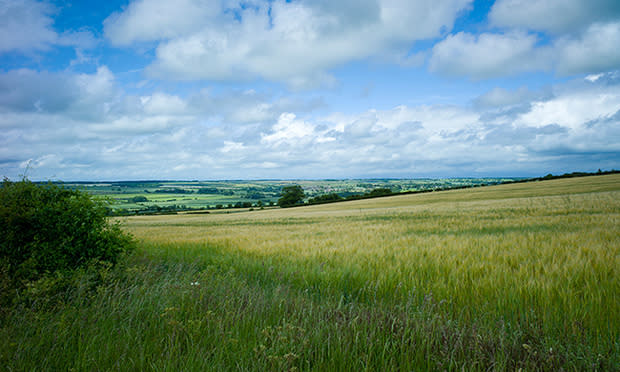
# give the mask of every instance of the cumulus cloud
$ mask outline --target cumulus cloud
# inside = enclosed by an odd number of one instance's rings
[[[92,119],[105,114],[109,109],[108,102],[113,101],[118,92],[114,77],[108,68],[104,66],[97,69],[95,74],[79,74],[39,72],[27,69],[13,70],[0,75],[0,109],[8,113],[21,111],[35,113],[63,113],[75,119],[85,118]]]
[[[557,59],[557,68],[559,72],[564,74],[585,73],[593,73],[609,71],[620,67],[620,35],[620,21],[603,24],[597,23],[592,25],[582,34],[577,37],[565,37],[558,40],[555,44]]]
[[[306,100],[297,98],[293,96],[275,96],[250,89],[241,91],[235,90],[214,94],[206,89],[191,95],[188,99],[189,110],[219,118],[221,121],[233,124],[258,123],[274,121],[279,117],[282,112],[308,112],[327,106],[320,97]]]
[[[174,3],[174,9],[167,12],[168,2],[157,0],[141,0],[132,3],[122,12],[109,17],[105,22],[106,37],[115,45],[126,45],[142,41],[157,41],[156,60],[148,70],[151,75],[160,78],[225,80],[264,79],[283,82],[297,88],[333,83],[333,78],[327,73],[329,69],[347,62],[372,57],[386,58],[392,55],[394,60],[409,61],[408,51],[413,41],[441,36],[445,31],[450,29],[459,12],[469,4],[470,0],[429,1],[375,0],[340,2],[316,1],[296,1],[252,2],[248,4],[236,1],[212,1],[207,8],[203,2],[188,0]]]
[[[17,1],[7,0],[2,0],[0,3],[0,34],[4,36],[0,40],[0,52],[15,51],[26,51],[47,49],[49,45],[54,43],[58,36],[52,28],[53,20],[51,16],[54,10],[50,5],[32,0]]]
[[[430,70],[449,76],[466,76],[475,80],[510,76],[528,72],[551,71],[561,75],[590,74],[620,69],[620,53],[617,47],[620,43],[620,3],[613,0],[562,0],[540,1],[498,0],[493,6],[488,16],[490,25],[496,28],[479,34],[463,32],[448,36],[433,47],[429,63]]]
[[[512,32],[505,34],[496,34],[486,33],[475,35],[463,32],[448,36],[448,37],[434,46],[429,63],[429,69],[450,76],[469,76],[475,79],[484,79],[516,74],[521,72],[534,70],[547,69],[547,59],[545,53],[536,53],[535,46],[538,38],[534,35],[521,32]]]
[[[547,31],[558,34],[570,33],[583,30],[594,23],[613,21],[620,17],[620,4],[615,0],[554,0],[538,1],[516,0],[499,0],[494,3],[488,16],[492,25],[509,28],[518,28],[534,30]]]
[[[4,112],[17,111],[43,111],[54,112],[66,109],[72,99],[76,97],[78,91],[71,89],[75,86],[61,74],[38,73],[36,71],[25,69],[16,70],[10,71],[5,74],[0,75],[0,107]]]
[[[536,2],[516,0],[498,0],[492,7],[488,17],[491,30],[476,35],[466,32],[449,34],[455,19],[470,7],[471,0],[430,1],[378,0],[350,1],[263,1],[217,0],[209,2],[194,0],[182,0],[172,3],[161,0],[135,0],[120,11],[109,16],[104,23],[104,35],[114,46],[129,47],[146,41],[155,47],[155,59],[146,69],[148,75],[159,79],[229,81],[246,81],[260,79],[285,83],[293,90],[336,86],[336,79],[329,71],[348,62],[370,58],[397,64],[419,66],[424,64],[429,51],[428,66],[431,71],[450,76],[466,76],[475,80],[510,76],[533,71],[553,71],[561,75],[586,74],[609,71],[620,67],[620,58],[616,46],[620,38],[620,5],[614,0],[577,0]],[[412,53],[411,48],[416,41],[443,38],[428,51]]]
[[[535,91],[524,88],[514,90],[494,89],[479,97],[475,105],[402,105],[386,110],[365,110],[354,113],[319,114],[311,104],[253,91],[216,93],[200,91],[183,96],[157,91],[136,96],[122,90],[112,72],[103,67],[91,74],[43,73],[21,70],[0,74],[0,164],[2,175],[16,176],[30,163],[31,178],[114,179],[160,178],[189,179],[336,177],[403,177],[507,174],[544,174],[551,169],[574,171],[577,165],[614,168],[620,153],[620,94],[618,73],[604,73]],[[235,105],[218,107],[229,95],[240,97]],[[55,98],[36,86],[36,81],[48,87],[55,86]],[[264,110],[259,114],[246,114],[255,110]]]
[[[41,2],[33,0],[0,0],[0,45],[0,53],[13,52],[20,52],[25,53],[35,51],[45,51],[56,45],[86,48],[92,47],[95,43],[95,38],[89,30],[68,30],[58,34],[53,27],[54,22],[52,17],[57,11],[55,7],[46,2]]]
[[[599,85],[589,86],[584,84],[579,86],[579,89],[569,88],[564,91],[557,89],[556,96],[552,99],[544,101],[533,101],[529,111],[520,115],[514,119],[514,125],[520,125],[537,127],[552,124],[559,124],[564,127],[576,130],[588,122],[609,116],[620,110],[620,92],[617,86],[610,86],[604,87]]]
[[[607,73],[596,81],[579,80],[539,91],[520,89],[513,91],[494,90],[483,96],[488,104],[470,108],[457,106],[399,106],[389,110],[373,110],[352,115],[333,114],[317,122],[305,121],[298,123],[303,130],[294,130],[297,135],[281,136],[296,140],[303,139],[305,146],[298,141],[282,142],[277,153],[263,150],[265,161],[273,161],[283,154],[289,156],[280,158],[279,163],[292,159],[288,166],[296,165],[298,156],[313,165],[332,170],[330,176],[381,175],[446,174],[472,174],[488,172],[522,171],[543,173],[549,169],[573,170],[574,165],[585,166],[594,163],[603,167],[613,167],[620,152],[620,129],[619,122],[620,96],[617,92],[617,82],[610,85]],[[497,110],[503,111],[502,121],[487,114]],[[334,140],[322,142],[318,141],[326,136]],[[276,123],[273,128],[276,134],[281,128]],[[516,105],[523,109],[510,111]]]
[[[203,91],[183,97],[159,91],[140,95],[131,95],[123,90],[113,73],[103,65],[95,73],[87,74],[38,72],[24,69],[0,73],[0,129],[0,163],[3,175],[16,175],[29,163],[33,177],[92,178],[119,178],[119,168],[127,171],[122,178],[151,177],[155,174],[170,175],[208,168],[238,169],[245,160],[237,154],[244,149],[243,142],[260,143],[261,136],[282,113],[283,109],[293,109],[301,113],[318,107],[312,99],[308,102],[249,91],[212,94]],[[44,168],[46,173],[35,173]],[[230,96],[238,99],[229,101]]]
[[[151,115],[182,115],[187,113],[188,107],[187,103],[184,100],[177,96],[159,92],[157,92],[151,95],[140,97],[140,103],[143,107],[146,114]]]
[[[553,39],[550,44],[540,45],[539,37],[535,34],[518,31],[510,31],[506,33],[485,33],[477,35],[461,32],[455,35],[451,35],[434,46],[429,63],[430,70],[449,76],[467,76],[475,80],[502,77],[528,72],[545,71],[554,71],[561,75],[588,74],[611,71],[620,68],[620,51],[617,47],[620,43],[620,22],[601,24],[593,24],[577,35],[567,35]]]
[[[486,121],[487,131],[484,137],[486,141],[499,142],[503,139],[506,145],[515,146],[521,154],[519,162],[524,163],[537,159],[543,166],[554,167],[569,171],[571,167],[588,167],[588,164],[599,164],[603,167],[611,168],[615,166],[620,150],[620,113],[620,96],[617,91],[618,82],[613,79],[615,72],[602,74],[596,79],[574,80],[566,84],[555,86],[551,95],[540,95],[536,98],[536,92],[531,92],[532,100],[527,104],[528,109],[506,115],[504,122],[495,120]],[[562,167],[562,162],[571,165]]]
[[[128,89],[110,68],[100,64],[93,73],[76,73],[70,68],[56,73],[23,68],[0,72],[0,176],[17,176],[29,164],[32,179],[126,179],[167,178],[171,179],[396,177],[543,174],[551,171],[617,167],[620,149],[620,27],[616,1],[521,2],[514,0],[497,0],[492,8],[487,29],[477,35],[466,31],[451,33],[452,24],[472,2],[468,0],[429,1],[381,0],[305,1],[180,0],[172,3],[160,0],[135,0],[104,21],[104,35],[114,47],[154,51],[154,58],[146,69],[147,78],[209,80],[214,85],[155,83]],[[335,67],[366,59],[421,66],[427,61],[429,70],[448,76],[465,76],[475,80],[518,75],[541,70],[563,75],[586,76],[538,89],[497,87],[464,104],[397,104],[389,109],[358,108],[340,112],[319,95],[276,91],[271,81],[282,82],[293,88],[336,86]],[[55,30],[52,17],[57,11],[49,2],[0,0],[0,32],[8,36],[0,40],[0,52],[39,53],[55,46],[91,46],[97,42],[87,30]],[[238,83],[221,85],[216,81],[235,81],[267,80],[254,90]],[[411,51],[419,40],[435,44],[427,51]],[[87,55],[78,53],[76,63],[92,62]],[[363,98],[369,102],[382,90]],[[26,24],[30,33],[18,32]],[[330,92],[338,99],[345,94]]]
[[[115,45],[128,45],[137,41],[150,41],[174,38],[196,31],[207,24],[214,22],[216,17],[221,11],[221,4],[217,1],[181,0],[172,2],[165,0],[137,0],[132,2],[121,12],[112,13],[104,22],[104,31],[109,40]]]
[[[277,122],[272,128],[272,133],[268,134],[263,134],[261,141],[270,146],[276,147],[285,144],[289,146],[303,146],[314,140],[320,141],[320,137],[315,136],[315,128],[314,126],[296,118],[296,115],[291,113],[282,113]]]

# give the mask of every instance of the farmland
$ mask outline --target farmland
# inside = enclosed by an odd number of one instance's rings
[[[433,190],[458,187],[465,187],[496,184],[516,180],[515,178],[454,178],[450,179],[416,179],[412,180],[390,179],[336,180],[297,180],[293,181],[279,180],[239,181],[135,181],[90,183],[92,182],[64,183],[65,187],[80,189],[93,195],[107,197],[111,202],[110,208],[117,214],[133,214],[139,212],[176,211],[213,209],[266,206],[272,205],[278,200],[282,187],[294,184],[302,186],[308,198],[323,194],[336,193],[343,197],[366,193],[377,188],[385,188],[398,192]]]
[[[3,316],[0,338],[11,341],[0,352],[0,363],[9,369],[90,370],[445,370],[619,370],[620,359],[620,174],[405,195],[287,209],[270,209],[234,214],[190,214],[124,217],[119,219],[138,241],[138,252],[107,272],[89,292],[89,275],[67,297],[42,307],[40,287],[20,309]]]

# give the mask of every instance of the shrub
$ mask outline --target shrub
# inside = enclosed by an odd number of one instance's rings
[[[0,189],[0,262],[4,273],[16,285],[41,278],[44,274],[62,270],[72,270],[96,261],[115,263],[121,254],[133,247],[133,239],[121,230],[118,223],[110,223],[107,217],[107,209],[103,200],[94,200],[87,194],[80,191],[67,189],[50,183],[42,185],[25,180],[14,182],[5,179]]]

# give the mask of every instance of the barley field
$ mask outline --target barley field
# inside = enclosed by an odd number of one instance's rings
[[[118,266],[97,274],[96,289],[87,290],[93,274],[86,272],[69,295],[46,306],[37,301],[37,291],[23,308],[4,317],[0,337],[11,342],[0,352],[0,362],[9,370],[51,369],[100,370],[297,370],[301,371],[510,370],[620,370],[620,175],[606,175],[407,195],[314,206],[235,213],[187,214],[122,218],[123,227],[138,239],[138,251]]]

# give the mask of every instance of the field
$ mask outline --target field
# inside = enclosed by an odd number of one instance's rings
[[[138,212],[165,212],[191,210],[239,208],[243,204],[246,209],[276,204],[283,186],[297,184],[302,186],[308,198],[330,193],[337,193],[343,197],[356,194],[364,194],[376,188],[388,188],[395,192],[428,190],[494,184],[516,180],[516,178],[453,178],[451,179],[381,179],[349,180],[294,180],[222,181],[135,181],[91,183],[87,182],[71,183],[63,183],[67,187],[81,189],[93,195],[107,197],[112,202],[110,206],[117,214],[134,214]]]
[[[502,370],[620,370],[620,174],[396,196],[298,208],[262,210],[231,214],[148,216],[124,217],[120,221],[138,240],[138,251],[123,263],[100,274],[95,285],[86,271],[78,287],[61,299],[42,304],[36,288],[27,304],[3,318],[0,338],[10,341],[0,350],[0,365],[9,370],[290,370],[309,371]]]

